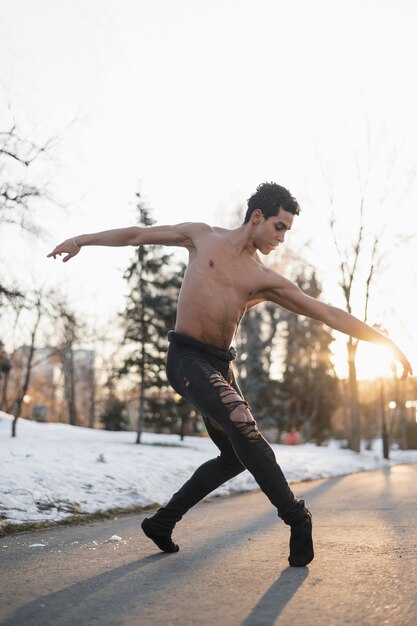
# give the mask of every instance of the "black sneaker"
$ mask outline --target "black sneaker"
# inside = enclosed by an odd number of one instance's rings
[[[290,566],[295,567],[304,567],[314,559],[314,553],[312,535],[312,514],[308,511],[300,520],[291,526],[290,547],[290,555],[288,559]]]
[[[163,535],[159,529],[155,528],[155,526],[150,518],[146,518],[141,522],[141,527],[146,536],[152,540],[156,544],[158,548],[164,552],[170,553],[174,553],[179,551],[179,546],[172,541],[171,537],[171,533]]]

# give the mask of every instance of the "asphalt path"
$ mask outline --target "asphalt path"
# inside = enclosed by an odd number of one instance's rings
[[[287,563],[289,530],[277,517],[269,501],[259,492],[208,500],[195,507],[178,526],[175,535],[181,551],[171,555],[160,553],[138,528],[144,515],[124,516],[108,521],[21,534],[0,539],[0,623],[4,626],[149,626],[249,626],[372,625],[409,626],[417,624],[417,465],[403,465],[376,471],[292,485],[295,493],[305,499],[313,514],[316,558],[307,568],[290,568]],[[121,541],[108,541],[115,535],[121,537]]]

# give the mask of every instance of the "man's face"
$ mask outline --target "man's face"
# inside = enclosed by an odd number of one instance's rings
[[[252,215],[252,222],[255,227],[253,239],[256,248],[264,255],[268,254],[280,244],[284,242],[285,236],[288,230],[290,230],[295,216],[281,208],[276,216],[272,216],[266,219],[260,210],[256,210]]]

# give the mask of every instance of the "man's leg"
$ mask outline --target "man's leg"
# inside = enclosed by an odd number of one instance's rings
[[[206,462],[200,466],[186,483],[175,493],[167,504],[159,509],[151,518],[146,518],[142,523],[142,528],[147,536],[152,539],[161,550],[168,552],[176,552],[179,548],[170,538],[175,525],[189,509],[199,502],[210,493],[227,481],[240,473],[245,469],[237,457],[226,433],[212,422],[209,418],[204,417],[205,424],[209,435],[221,452],[219,456]]]
[[[215,368],[212,358],[206,359],[201,353],[171,345],[168,355],[167,371],[170,382],[174,389],[193,404],[208,419],[226,433],[236,456],[242,465],[250,471],[285,523],[291,526],[290,557],[290,565],[301,566],[305,565],[314,558],[311,534],[311,515],[304,505],[304,501],[296,499],[287,482],[277,462],[272,449],[258,430],[255,420],[234,379],[232,371],[226,363],[219,363]],[[187,499],[187,503],[198,501],[211,490],[204,491],[202,487],[206,473],[197,470],[194,481],[186,483],[180,491]],[[168,535],[173,548],[165,551],[173,551],[178,549]],[[199,499],[193,499],[194,485]]]
[[[291,566],[304,566],[314,559],[311,515],[303,501],[296,498],[289,486],[270,446],[259,431],[255,420],[237,385],[231,370],[227,373],[227,379],[209,363],[202,361],[193,365],[193,371],[188,371],[188,399],[206,415],[219,424],[227,434],[234,450],[242,465],[251,472],[261,489],[277,509],[279,515],[285,523],[291,526],[290,554],[289,561]]]

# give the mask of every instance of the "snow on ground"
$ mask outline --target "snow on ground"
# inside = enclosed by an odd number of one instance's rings
[[[143,445],[135,445],[135,432],[111,432],[81,428],[62,424],[48,424],[20,419],[17,425],[17,438],[11,438],[11,416],[0,412],[0,525],[5,522],[20,523],[35,521],[58,521],[76,513],[92,513],[118,507],[123,508],[165,503],[201,463],[217,455],[217,449],[210,439],[202,437],[187,437],[181,442],[178,435],[143,434]],[[338,441],[322,447],[309,444],[293,446],[273,445],[278,460],[289,482],[295,482],[340,475],[402,463],[417,463],[417,450],[407,451],[391,450],[389,462],[382,459],[381,443],[376,441],[373,450],[359,454],[339,448]],[[258,488],[252,476],[246,471],[218,489],[214,495],[224,495]]]

